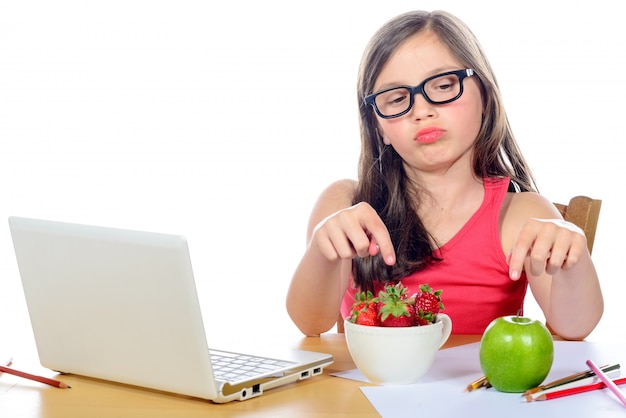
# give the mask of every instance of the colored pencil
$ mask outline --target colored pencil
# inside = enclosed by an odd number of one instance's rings
[[[567,383],[557,386],[545,389],[539,392],[532,394],[534,395],[545,394],[553,392],[560,391],[572,388],[582,387],[601,382],[601,380],[594,374],[593,376]],[[620,377],[620,369],[609,371],[606,373],[611,379],[615,379]]]
[[[521,396],[531,395],[535,393],[560,386],[569,383],[595,376],[595,372],[590,369],[585,371],[573,374],[543,385],[528,390]],[[607,372],[615,370],[620,369],[620,364],[615,364],[613,365],[604,365],[599,368],[605,372]]]
[[[572,388],[580,386],[592,385],[590,384],[601,382],[601,380],[594,374],[593,376],[571,382],[545,389],[537,393],[545,393],[554,392],[560,390]],[[621,370],[617,369],[606,372],[606,375],[613,379],[617,379],[620,375],[620,371]]]
[[[626,406],[626,397],[614,382],[601,370],[598,367],[592,360],[587,360],[586,363],[595,373],[600,380],[605,383],[608,388],[615,394],[624,406]]]
[[[465,390],[465,391],[470,392],[477,389],[484,387],[485,387],[489,384],[485,376],[483,376],[468,384],[468,385]]]
[[[59,388],[63,389],[70,388],[70,386],[63,382],[53,379],[41,376],[34,375],[11,368],[4,366],[0,366],[0,372],[11,374],[17,376],[42,383]]]
[[[544,393],[541,393],[537,395],[526,395],[527,402],[538,401],[543,401],[578,394],[600,389],[607,387],[607,385],[602,381],[587,385],[582,385],[577,387],[573,387],[566,389]],[[622,385],[626,384],[626,378],[622,378],[611,381],[615,385]]]

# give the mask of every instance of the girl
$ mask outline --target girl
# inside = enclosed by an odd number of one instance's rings
[[[402,282],[412,295],[421,283],[427,283],[434,289],[441,289],[446,313],[452,318],[454,334],[481,334],[493,318],[520,312],[528,285],[554,332],[566,339],[583,339],[594,329],[603,312],[602,294],[583,231],[564,220],[551,202],[537,193],[534,178],[517,145],[506,116],[496,79],[478,41],[464,23],[448,13],[415,11],[393,18],[373,36],[363,56],[358,77],[358,98],[362,147],[357,181],[343,180],[331,184],[319,197],[309,220],[307,249],[292,278],[287,297],[287,311],[304,335],[315,335],[330,330],[340,313],[346,318],[357,290],[373,290],[375,294],[387,283]]]

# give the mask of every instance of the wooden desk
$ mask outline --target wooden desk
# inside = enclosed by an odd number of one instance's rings
[[[343,417],[348,414],[352,417],[379,417],[376,411],[359,389],[365,383],[329,376],[334,372],[355,368],[347,348],[343,334],[329,334],[319,337],[306,337],[294,342],[294,346],[307,350],[325,352],[333,354],[335,361],[323,375],[270,391],[260,397],[241,402],[237,401],[226,404],[215,404],[205,401],[71,375],[57,377],[72,386],[72,389],[58,389],[6,374],[0,374],[0,417],[93,418],[102,417],[208,417],[299,417]],[[478,341],[480,336],[451,336],[445,348]],[[32,372],[34,368],[15,363],[14,368]],[[55,377],[53,372],[39,373],[49,377]]]

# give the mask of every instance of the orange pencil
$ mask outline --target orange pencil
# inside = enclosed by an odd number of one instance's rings
[[[543,401],[563,397],[577,394],[600,389],[606,388],[608,386],[602,381],[596,383],[574,387],[567,389],[552,392],[544,393],[534,396],[530,395],[526,395],[526,402],[539,401]],[[626,378],[621,378],[612,381],[616,385],[622,385],[626,384]]]
[[[568,376],[554,381],[528,390],[524,392],[523,396],[529,395],[569,383],[595,376],[595,372],[590,369],[585,371]],[[604,372],[608,372],[620,369],[620,364],[616,364],[612,365],[604,365],[599,368]]]
[[[2,372],[10,374],[24,378],[42,383],[59,388],[63,389],[70,388],[70,386],[63,382],[53,379],[41,376],[34,375],[17,370],[4,366],[0,366],[0,372]]]

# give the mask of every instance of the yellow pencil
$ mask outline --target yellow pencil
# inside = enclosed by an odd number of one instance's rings
[[[485,376],[482,376],[469,384],[466,388],[465,391],[470,392],[483,387],[489,387],[490,385]]]

